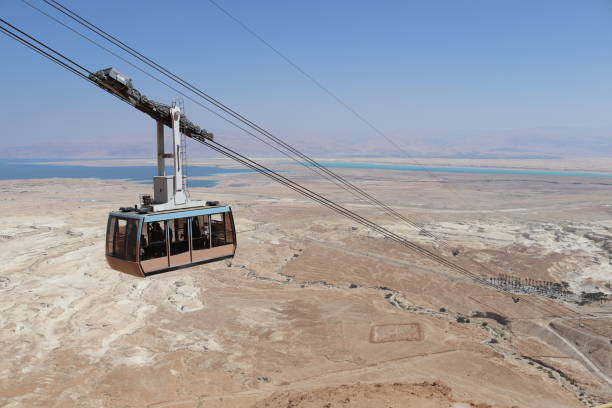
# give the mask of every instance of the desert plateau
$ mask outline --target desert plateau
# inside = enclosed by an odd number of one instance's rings
[[[135,202],[149,187],[132,181],[91,179],[0,180],[0,258],[0,407],[146,407],[150,408],[249,407],[581,408],[612,402],[612,268],[612,178],[493,174],[434,173],[352,168],[337,172],[422,226],[428,233],[397,221],[327,183],[316,181],[301,167],[266,158],[268,164],[389,229],[444,256],[504,290],[495,289],[433,261],[253,173],[219,174],[216,187],[191,189],[192,198],[219,201],[233,206],[238,244],[235,258],[140,278],[110,270],[103,255],[107,212]],[[579,171],[612,169],[611,161],[599,160],[595,169],[588,161],[571,163]],[[504,165],[555,169],[555,163],[513,161]],[[457,160],[452,165],[487,167],[487,162]],[[229,162],[217,159],[201,163],[235,167]]]

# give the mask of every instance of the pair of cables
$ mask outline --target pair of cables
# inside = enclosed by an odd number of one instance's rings
[[[171,81],[187,90],[193,95],[209,103],[224,114],[232,118],[231,120],[212,112],[217,116],[259,141],[267,145],[291,160],[305,167],[310,171],[327,180],[353,195],[357,199],[365,201],[378,208],[390,216],[415,228],[431,238],[436,238],[431,234],[426,232],[421,224],[406,217],[368,192],[352,183],[262,127],[229,107],[183,78],[167,69],[119,39],[55,0],[41,0],[45,3],[73,21],[107,41]],[[29,6],[66,27],[117,57],[117,54],[66,25],[34,5],[29,0],[20,0]],[[120,57],[124,61],[138,69],[152,78],[176,91],[177,89],[149,73],[144,71],[125,59]],[[199,102],[181,92],[181,94],[201,106]],[[210,112],[209,107],[203,107]]]
[[[195,139],[221,154],[291,189],[305,197],[321,204],[335,212],[371,229],[396,242],[483,285],[511,294],[512,292],[502,288],[475,274],[462,266],[450,261],[443,257],[392,232],[380,225],[315,192],[267,167],[217,142],[208,139],[195,137]],[[75,61],[4,20],[0,20],[6,27],[0,26],[0,31],[25,46],[31,49],[83,79],[95,84],[89,77],[90,71]],[[118,95],[112,94],[122,100]]]
[[[304,196],[321,204],[359,223],[372,229],[393,240],[432,258],[450,267],[461,271],[468,276],[481,280],[476,276],[468,271],[456,266],[435,254],[409,241],[374,222],[344,207],[336,202],[321,195],[308,188],[228,147],[209,139],[195,137],[195,139],[223,155],[236,161],[288,187]],[[96,85],[88,76],[92,72],[73,59],[68,57],[5,20],[0,17],[0,21],[6,26],[0,26],[0,31],[27,47],[35,51],[76,75]],[[126,102],[122,97],[112,94],[118,98]],[[492,285],[483,280],[490,286]]]
[[[352,183],[268,131],[211,96],[197,87],[143,54],[72,10],[64,6],[56,0],[41,0],[46,4],[70,19],[146,65],[169,80],[192,93],[188,95],[181,90],[138,66],[115,52],[64,23],[27,0],[21,0],[22,2],[102,49],[132,66],[158,82],[178,93],[240,130],[275,150],[281,154],[353,195],[357,199],[366,202],[382,211],[389,216],[418,230],[420,235],[427,237],[453,254],[457,254],[457,249],[452,247],[442,239],[425,229],[424,225],[405,216],[368,192]],[[373,130],[406,155],[407,153],[379,129],[327,88],[279,51],[223,8],[213,0],[208,0],[216,7],[235,21],[279,55],[295,68],[342,105]],[[230,119],[205,105],[199,100],[195,99],[192,95],[200,98],[231,117]],[[473,263],[491,274],[496,274],[485,266],[473,261]]]
[[[204,105],[199,101],[140,67],[96,41],[78,31],[26,0],[21,0],[22,2],[100,48],[125,62],[162,84],[179,93],[196,104],[297,163],[353,195],[357,199],[369,203],[393,218],[405,223],[418,230],[420,234],[432,239],[441,246],[455,252],[455,248],[450,248],[448,244],[424,228],[422,224],[408,218],[363,189],[357,186],[287,143],[190,83],[128,45],[124,42],[55,0],[43,0],[45,3],[69,18],[148,66],[190,92],[194,95],[203,99],[241,123],[239,124]],[[357,114],[362,120],[366,119]],[[218,8],[219,4],[213,3]]]

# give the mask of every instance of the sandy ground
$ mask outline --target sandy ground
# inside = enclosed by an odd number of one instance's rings
[[[104,260],[104,233],[108,211],[134,202],[149,187],[121,181],[81,180],[0,181],[0,257],[0,404],[4,407],[393,407],[521,407],[584,407],[612,401],[612,308],[610,303],[583,305],[528,295],[516,304],[509,295],[490,289],[329,212],[254,174],[223,175],[217,188],[192,190],[195,199],[219,200],[233,205],[240,246],[234,259],[139,279],[110,270]],[[412,173],[355,169],[338,171],[438,236],[437,242],[301,172],[289,174],[394,231],[431,248],[480,275],[504,274],[525,278],[567,283],[572,291],[610,291],[612,246],[612,183],[601,179],[495,175],[445,175],[441,177]],[[510,320],[504,325],[491,318],[471,318],[469,323],[457,323],[457,316],[471,316],[474,312],[495,313]],[[454,259],[447,248],[461,248]]]

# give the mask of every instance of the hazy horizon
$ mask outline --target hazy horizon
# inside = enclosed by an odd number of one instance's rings
[[[520,158],[559,159],[612,158],[612,146],[607,135],[591,134],[587,136],[563,137],[559,136],[552,131],[540,130],[537,137],[532,136],[535,132],[523,136],[501,135],[497,138],[483,140],[478,137],[463,137],[460,145],[451,137],[440,136],[428,139],[424,137],[412,137],[412,146],[397,138],[393,139],[410,155],[406,156],[381,140],[364,138],[357,140],[345,137],[332,140],[314,137],[309,140],[289,141],[305,153],[313,156],[347,158],[356,157],[458,158],[516,159]],[[18,145],[0,148],[0,158],[39,159],[50,158],[77,159],[94,158],[151,158],[155,157],[155,137],[153,132],[149,135],[144,135],[116,144],[111,143],[103,146],[96,140],[84,138],[68,145],[53,141],[40,145]],[[265,146],[254,144],[241,144],[241,135],[225,135],[216,139],[221,143],[238,146],[243,154],[260,157],[285,157]],[[192,157],[219,157],[215,153],[195,141],[188,139],[188,154]]]
[[[222,1],[222,5],[379,128],[413,157],[459,157],[463,156],[579,158],[612,156],[612,106],[611,91],[612,53],[607,51],[612,37],[612,3],[602,0],[579,4],[571,1],[511,2],[461,1],[410,2],[392,1],[383,4],[363,1],[313,2],[309,3]],[[171,16],[163,7],[144,7],[144,3],[110,1],[103,9],[92,3],[66,1],[68,6],[148,56],[177,73],[307,154],[324,157],[401,156],[393,147],[208,2],[181,2],[181,12]],[[148,157],[154,153],[154,124],[151,119],[47,61],[4,36],[0,40],[5,63],[0,65],[3,88],[0,117],[4,126],[0,136],[0,158]],[[117,58],[110,56],[20,2],[5,2],[2,9],[6,20],[46,41],[93,70],[113,66],[132,77],[135,87],[152,99],[169,103],[178,95]],[[217,140],[250,155],[271,156],[279,155],[185,99],[186,114],[197,124],[215,133]],[[192,143],[191,154],[207,157],[210,153]]]

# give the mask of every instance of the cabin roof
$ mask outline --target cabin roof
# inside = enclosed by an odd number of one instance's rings
[[[109,216],[132,219],[142,219],[146,222],[150,222],[180,218],[190,217],[220,213],[231,212],[231,207],[226,205],[224,206],[209,206],[193,208],[188,208],[184,209],[153,212],[142,214],[132,211],[127,212],[117,211],[110,212]]]

